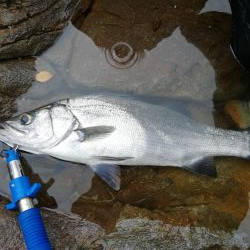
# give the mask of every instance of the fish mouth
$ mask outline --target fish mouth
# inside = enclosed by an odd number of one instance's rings
[[[3,130],[6,133],[10,133],[15,135],[16,136],[23,136],[27,133],[24,131],[19,129],[12,125],[8,122],[4,122],[6,123],[0,123],[0,134]]]

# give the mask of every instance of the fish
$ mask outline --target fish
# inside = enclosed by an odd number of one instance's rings
[[[18,145],[18,149],[35,154],[45,154],[66,161],[86,164],[110,186],[116,190],[120,190],[121,180],[120,166],[171,166],[184,168],[200,174],[215,177],[217,173],[213,160],[215,156],[231,156],[249,158],[250,154],[250,134],[246,131],[224,130],[198,122],[183,114],[167,107],[148,103],[138,99],[121,96],[98,94],[89,95],[61,100],[35,110],[27,112],[0,123],[0,140],[10,146]]]

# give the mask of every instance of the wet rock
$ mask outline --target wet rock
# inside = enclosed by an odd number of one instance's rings
[[[35,75],[34,60],[32,59],[26,59],[24,60],[14,60],[10,61],[0,62],[0,108],[1,106],[0,119],[1,121],[5,120],[11,116],[16,111],[16,107],[14,103],[15,99],[19,96],[25,93],[31,86],[35,79]]]
[[[225,106],[225,111],[231,118],[235,124],[239,129],[246,129],[250,127],[250,122],[249,103],[248,101],[232,100],[228,102],[227,102]]]
[[[92,1],[90,0],[66,0],[68,1],[53,0],[39,1],[33,0],[17,1],[1,1],[0,4],[0,87],[0,121],[8,119],[12,114],[16,112],[16,106],[14,102],[17,97],[25,93],[31,86],[35,79],[35,58],[26,58],[29,56],[33,56],[37,55],[52,45],[59,34],[61,34],[63,29],[69,20],[75,16],[82,13],[88,8]],[[23,59],[20,57],[26,57]]]
[[[45,226],[47,230],[48,236],[55,250],[56,249],[97,249],[98,245],[94,242],[104,236],[104,231],[101,227],[96,224],[86,221],[76,217],[74,218],[69,217],[49,211],[43,210],[42,214],[44,221]],[[17,214],[14,212],[10,212],[4,209],[4,205],[8,202],[4,199],[1,199],[0,204],[0,227],[1,232],[0,243],[1,249],[7,250],[14,249],[25,249],[22,235],[20,231],[16,217]]]
[[[70,19],[74,15],[79,11],[87,8],[86,4],[90,4],[90,1],[72,0],[61,1],[59,0],[49,0],[43,1],[33,0],[21,1],[15,0],[17,1],[9,1],[8,4],[0,4],[0,59],[6,59],[37,55],[52,45],[59,34],[61,34],[62,30]]]
[[[24,60],[16,60],[8,61],[0,63],[0,92],[5,95],[11,97],[17,97],[26,92],[30,87],[34,81],[35,80],[35,76],[34,59],[28,59]]]
[[[135,219],[128,220],[124,220],[117,223],[116,227],[117,231],[104,237],[104,249],[121,250],[127,249],[148,250],[156,249],[159,250],[178,250],[180,249],[185,250],[192,249],[196,250],[201,249],[228,249],[247,249],[248,245],[245,240],[244,236],[231,234],[223,231],[215,231],[204,228],[192,227],[181,227],[169,225],[157,220]]]
[[[70,217],[50,211],[42,210],[42,215],[47,232],[54,250],[65,249],[70,249],[107,250],[111,249],[114,250],[135,249],[139,250],[166,249],[174,250],[181,249],[185,250],[192,249],[205,249],[205,248],[219,246],[217,249],[247,249],[248,244],[244,235],[222,231],[210,230],[203,227],[189,227],[173,226],[165,223],[159,220],[152,220],[136,218],[132,219],[122,220],[117,223],[115,230],[111,233],[107,234],[101,226],[79,218],[80,217]],[[6,250],[15,249],[25,249],[24,244],[23,237],[18,225],[16,217],[17,213],[8,211],[3,208],[7,201],[1,198],[0,203],[0,227],[1,233],[0,242],[2,249]]]
[[[216,73],[216,82],[217,88],[214,94],[214,100],[216,103],[225,101],[245,94],[248,85],[244,77],[245,73],[237,63],[234,58],[230,50],[231,26],[231,16],[225,13],[211,12],[210,12],[194,16],[185,22],[187,24],[182,25],[181,28],[182,33],[188,41],[195,45],[207,58],[213,67]]]
[[[92,189],[87,193],[81,196],[73,205],[72,211],[91,221],[95,222],[101,225],[109,231],[114,230],[115,224],[120,220],[135,218],[137,217],[151,219],[158,219],[173,225],[185,226],[189,225],[209,228],[219,230],[236,230],[248,211],[248,194],[250,187],[248,182],[249,174],[249,167],[248,161],[231,158],[224,159],[217,159],[216,163],[218,174],[218,178],[211,178],[200,176],[178,168],[158,167],[160,168],[132,167],[123,168],[121,190],[117,192],[109,188],[101,181],[97,178],[94,179]]]
[[[217,89],[214,94],[214,102],[225,102],[240,95],[246,95],[246,90],[248,82],[244,77],[245,74],[235,60],[230,50],[231,24],[231,15],[227,13],[217,12],[213,11],[202,13],[202,10],[208,1],[199,1],[195,0],[186,2],[182,1],[163,1],[159,0],[155,1],[129,1],[119,0],[115,5],[109,0],[96,0],[86,18],[80,23],[79,19],[76,26],[85,33],[95,42],[97,46],[110,50],[115,43],[123,41],[129,43],[136,52],[143,52],[144,49],[151,50],[163,39],[168,37],[179,27],[182,35],[192,44],[199,49],[213,67],[216,75],[209,81],[216,81]],[[204,82],[206,77],[206,72],[198,69],[194,75],[199,78],[196,82]],[[177,78],[176,87],[180,83]],[[193,74],[192,70],[186,74]],[[150,91],[154,93],[155,87]],[[206,82],[207,86],[212,82]],[[193,65],[198,68],[200,65]],[[192,82],[186,83],[192,85]]]
[[[105,48],[111,48],[112,45],[122,40],[128,42],[137,52],[145,49],[149,50],[153,48],[164,38],[172,34],[172,33],[180,24],[181,20],[185,19],[185,17],[190,17],[191,12],[194,15],[198,14],[199,12],[205,4],[206,0],[199,1],[195,0],[187,3],[183,1],[174,1],[170,0],[164,1],[160,0],[154,1],[146,1],[141,0],[133,1],[129,0],[129,1],[122,0],[116,1],[116,5],[112,0],[96,0],[93,5],[91,10],[86,18],[81,24],[78,19],[77,27],[82,30],[94,40],[97,46]]]
[[[0,112],[1,110],[0,116],[0,120],[3,121],[8,119],[12,114],[16,112],[16,107],[14,103],[14,99],[0,94]]]

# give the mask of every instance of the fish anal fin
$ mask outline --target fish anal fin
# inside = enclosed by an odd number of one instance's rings
[[[120,167],[116,165],[110,164],[98,164],[96,165],[90,165],[90,168],[105,182],[111,187],[116,190],[119,190],[120,188],[120,178],[121,174]]]
[[[217,177],[217,173],[214,161],[214,157],[205,157],[207,158],[199,159],[183,167],[188,170],[189,170],[198,174],[204,175],[215,178]]]

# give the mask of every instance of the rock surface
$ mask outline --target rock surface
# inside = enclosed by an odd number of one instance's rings
[[[17,111],[14,102],[17,97],[25,93],[35,80],[35,59],[29,57],[38,55],[54,43],[55,39],[62,33],[63,29],[67,24],[69,20],[80,13],[84,13],[91,3],[91,0],[67,0],[63,1],[57,0],[48,0],[44,1],[28,0],[22,1],[17,0],[13,1],[1,1],[0,4],[0,103],[1,109],[0,116],[0,120],[5,120]]]
[[[23,94],[27,91],[34,81],[35,77],[34,59],[24,59],[22,60],[11,60],[4,62],[0,63],[0,102],[1,110],[0,119],[1,121],[5,120],[11,116],[16,110],[14,102],[17,97]]]
[[[136,217],[152,219],[158,219],[171,224],[185,226],[190,225],[204,227],[221,230],[236,230],[246,215],[248,208],[248,194],[250,187],[248,180],[250,174],[248,160],[228,159],[217,159],[216,164],[218,173],[218,177],[214,179],[195,175],[187,171],[175,168],[167,167],[152,168],[140,167],[132,167],[123,168],[121,190],[117,192],[112,190],[97,178],[94,179],[92,189],[87,193],[81,196],[73,205],[72,211],[91,221],[96,222],[109,231],[113,230],[117,221]]]
[[[223,102],[229,99],[245,94],[245,87],[248,81],[244,77],[244,73],[234,59],[230,50],[231,24],[231,19],[230,14],[226,13],[213,11],[202,13],[204,7],[209,1],[205,0],[181,1],[173,1],[169,0],[165,1],[160,0],[154,1],[147,1],[139,0],[135,1],[129,0],[120,0],[114,5],[111,4],[112,0],[96,0],[93,5],[91,11],[86,18],[81,22],[76,22],[76,26],[90,37],[99,46],[106,49],[110,49],[115,43],[124,41],[130,44],[136,52],[142,52],[144,49],[151,50],[156,47],[159,42],[172,35],[174,31],[178,28],[187,40],[201,51],[209,61],[215,71],[215,78],[217,89],[214,94],[214,101],[219,102]],[[205,80],[205,72],[197,70],[195,73],[201,82]],[[195,68],[185,73],[187,77]],[[151,89],[151,93],[154,93],[155,89]],[[176,79],[176,84],[179,84],[178,79]],[[213,1],[219,5],[219,1]],[[206,82],[207,86],[211,82]],[[180,64],[184,63],[180,60]],[[162,91],[158,90],[159,94]]]
[[[158,220],[138,219],[134,219],[122,220],[117,223],[115,231],[109,234],[100,226],[96,224],[77,217],[70,217],[52,212],[47,210],[42,210],[42,214],[47,232],[54,250],[68,249],[75,250],[83,249],[94,250],[116,250],[135,249],[139,250],[166,249],[174,250],[181,249],[185,250],[192,249],[247,249],[247,244],[246,240],[242,234],[230,233],[223,231],[210,230],[202,227],[188,227],[172,226],[163,222]],[[22,235],[19,228],[16,217],[16,213],[7,211],[3,208],[7,201],[1,198],[0,205],[0,222],[1,232],[0,243],[1,249],[8,250],[14,249],[23,250],[25,249]]]
[[[83,220],[79,218],[72,218],[52,212],[44,210],[42,214],[49,238],[53,245],[55,249],[84,249],[84,247],[95,246],[94,242],[104,236],[104,231],[101,227],[96,224]],[[4,206],[8,201],[1,199],[0,206],[0,227],[1,225],[0,249],[6,250],[15,249],[25,249],[22,235],[20,231],[16,217],[16,213],[5,210]]]
[[[157,220],[135,219],[121,220],[116,226],[116,232],[109,234],[101,241],[104,248],[102,249],[123,250],[128,250],[132,249],[141,250],[145,249],[146,250],[163,250],[167,249],[172,250],[180,250],[178,249],[186,250],[191,249],[195,250],[202,249],[229,249],[248,249],[248,245],[242,235],[226,233],[225,231],[215,231],[200,227],[188,227],[172,226]]]
[[[79,5],[84,1],[78,0],[67,0],[63,1],[57,0],[44,0],[46,1],[32,0],[21,1],[15,0],[17,1],[8,1],[9,4],[0,4],[0,59],[4,59],[17,58],[25,56],[32,56],[37,55],[53,44],[56,38],[62,31],[69,19],[71,19],[75,12],[79,11]]]

